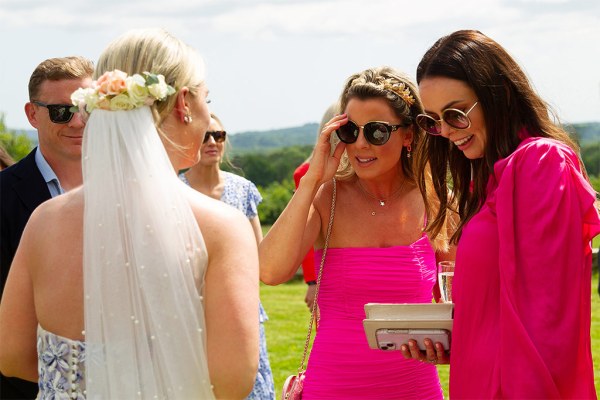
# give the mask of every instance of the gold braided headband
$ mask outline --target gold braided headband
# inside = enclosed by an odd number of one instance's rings
[[[411,107],[415,102],[415,100],[411,93],[409,88],[405,84],[401,82],[395,82],[390,78],[382,80],[380,86],[385,90],[390,91],[399,96]]]

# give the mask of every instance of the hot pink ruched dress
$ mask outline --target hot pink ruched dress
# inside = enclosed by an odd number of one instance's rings
[[[600,232],[600,220],[594,206],[595,192],[582,176],[577,155],[568,147],[556,141],[542,138],[528,138],[508,157],[497,162],[487,188],[487,199],[482,208],[464,228],[457,250],[453,295],[455,305],[449,390],[451,399],[490,399],[494,398],[529,399],[596,399],[590,342],[591,296],[591,239]]]
[[[410,246],[398,246],[386,248],[329,248],[327,253],[318,300],[320,311],[320,320],[307,368],[303,396],[303,400],[316,399],[442,399],[442,392],[435,366],[412,360],[405,360],[399,351],[385,351],[369,348],[362,322],[365,317],[364,305],[371,302],[388,303],[429,303],[432,299],[432,288],[436,281],[436,268],[435,255],[427,237],[424,235]],[[315,252],[315,266],[320,266],[322,249]]]

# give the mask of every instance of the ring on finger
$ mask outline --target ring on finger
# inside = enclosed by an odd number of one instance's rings
[[[432,364],[436,364],[438,363],[438,359],[436,358],[434,359],[427,359],[426,362]]]

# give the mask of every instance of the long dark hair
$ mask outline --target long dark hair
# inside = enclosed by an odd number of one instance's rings
[[[427,135],[419,151],[417,171],[425,171],[428,165],[431,169],[434,189],[440,202],[438,212],[429,219],[427,230],[433,238],[440,233],[446,219],[448,210],[458,212],[461,221],[451,239],[451,243],[457,243],[464,225],[481,207],[485,200],[487,182],[496,162],[514,152],[523,138],[519,133],[525,129],[527,136],[554,138],[566,144],[578,152],[578,147],[561,126],[553,110],[534,90],[526,75],[516,62],[502,46],[479,31],[471,30],[461,30],[439,39],[424,55],[417,68],[417,83],[428,77],[444,77],[464,82],[474,91],[484,115],[487,135],[483,158],[470,160],[444,137]],[[433,208],[425,190],[425,173],[417,181],[425,199],[426,208],[430,214]],[[453,189],[448,192],[448,182]],[[471,190],[471,177],[474,185]]]

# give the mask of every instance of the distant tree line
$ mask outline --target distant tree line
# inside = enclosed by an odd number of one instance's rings
[[[585,166],[590,179],[590,181],[597,193],[600,192],[600,141],[595,143],[591,142],[581,146],[581,156]]]
[[[256,184],[263,197],[263,201],[258,208],[261,221],[266,224],[273,224],[292,197],[294,189],[293,172],[310,154],[312,150],[312,144],[303,146],[292,146],[266,152],[240,154],[233,156],[230,162],[222,165],[223,169],[244,176],[251,181]]]
[[[318,127],[318,123],[308,123],[301,126],[263,131],[248,131],[230,135],[228,139],[231,145],[230,154],[236,154],[259,153],[268,152],[280,148],[295,146],[312,146],[316,139]]]
[[[293,173],[296,167],[302,163],[311,153],[316,124],[307,124],[295,130],[302,133],[293,134],[294,128],[272,131],[254,135],[243,134],[236,140],[229,162],[223,163],[222,169],[244,176],[256,184],[263,197],[263,201],[259,206],[259,215],[263,224],[272,224],[283,210],[294,193]],[[596,191],[600,192],[600,123],[595,123],[573,125],[572,133],[581,145],[581,156],[592,184]],[[0,112],[0,145],[17,161],[29,153],[35,144],[25,132],[19,132],[7,128],[4,121],[4,115]],[[258,145],[273,136],[278,137],[278,148],[267,146],[262,147]],[[259,142],[252,142],[247,144],[252,150],[244,146],[244,141],[250,141],[250,137]],[[301,138],[310,137],[310,141]],[[239,135],[232,135],[233,139]]]
[[[34,145],[30,138],[23,132],[18,132],[8,129],[5,124],[5,118],[4,114],[0,113],[0,144],[13,159],[13,160],[17,161],[26,156],[30,152]]]

